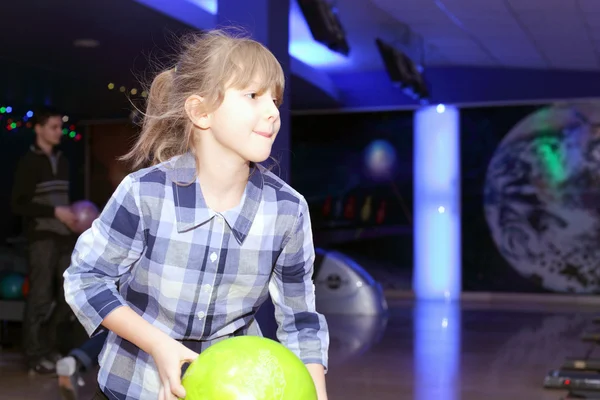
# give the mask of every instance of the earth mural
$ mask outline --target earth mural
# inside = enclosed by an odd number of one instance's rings
[[[484,191],[484,203],[486,219],[497,248],[510,265],[521,275],[536,282],[546,289],[557,292],[600,293],[600,103],[586,102],[573,104],[559,104],[539,110],[520,121],[504,138],[496,150],[488,167]]]

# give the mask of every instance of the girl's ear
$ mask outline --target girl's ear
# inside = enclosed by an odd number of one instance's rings
[[[186,99],[185,106],[186,113],[194,125],[204,130],[210,128],[210,119],[208,114],[204,110],[204,98],[200,96],[196,95],[192,95]]]

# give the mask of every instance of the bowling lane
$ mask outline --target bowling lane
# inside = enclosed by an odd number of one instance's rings
[[[583,354],[589,348],[578,339],[583,331],[594,329],[591,320],[597,310],[575,306],[514,305],[504,304],[471,304],[417,303],[402,301],[390,301],[389,317],[385,323],[371,325],[371,329],[364,329],[368,322],[350,322],[346,319],[328,316],[332,334],[331,369],[327,376],[330,399],[356,400],[369,398],[381,400],[403,399],[426,400],[505,400],[509,398],[519,399],[558,400],[565,392],[542,389],[542,381],[547,371],[560,365],[564,358]]]
[[[328,316],[331,333],[330,370],[327,376],[330,400],[373,400],[494,400],[519,399],[558,400],[564,392],[544,390],[541,383],[547,371],[560,365],[564,358],[583,354],[588,348],[578,339],[582,333],[594,329],[591,321],[598,311],[580,305],[572,306],[521,304],[514,305],[485,303],[456,305],[389,300],[389,313],[388,318],[332,315]],[[0,399],[59,399],[54,380],[46,377],[28,377],[23,369],[20,355],[13,349],[0,349]],[[91,393],[94,376],[88,374],[84,394]],[[18,339],[18,331],[12,332]]]

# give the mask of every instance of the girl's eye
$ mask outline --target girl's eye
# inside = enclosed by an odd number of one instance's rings
[[[252,99],[255,99],[257,95],[256,93],[252,93],[245,95],[249,97]]]

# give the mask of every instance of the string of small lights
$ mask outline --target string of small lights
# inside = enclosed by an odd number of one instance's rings
[[[32,122],[29,120],[34,117],[34,112],[31,110],[24,111],[16,110],[11,106],[5,105],[0,105],[0,129],[10,133],[15,133],[23,129],[33,129]],[[64,124],[62,130],[64,135],[73,140],[78,141],[82,139],[81,133],[77,132],[77,127],[74,123],[69,124],[69,116],[64,115],[62,119]]]
[[[33,126],[30,120],[34,115],[34,111],[25,109],[21,110],[16,110],[14,106],[0,104],[0,130],[12,133],[25,129],[32,129]],[[118,86],[112,82],[107,85],[108,90],[122,93],[128,96],[147,98],[148,92],[135,88],[128,88],[125,86]],[[78,132],[75,124],[69,124],[69,116],[63,116],[63,134],[73,140],[78,141],[82,139],[82,135]]]

